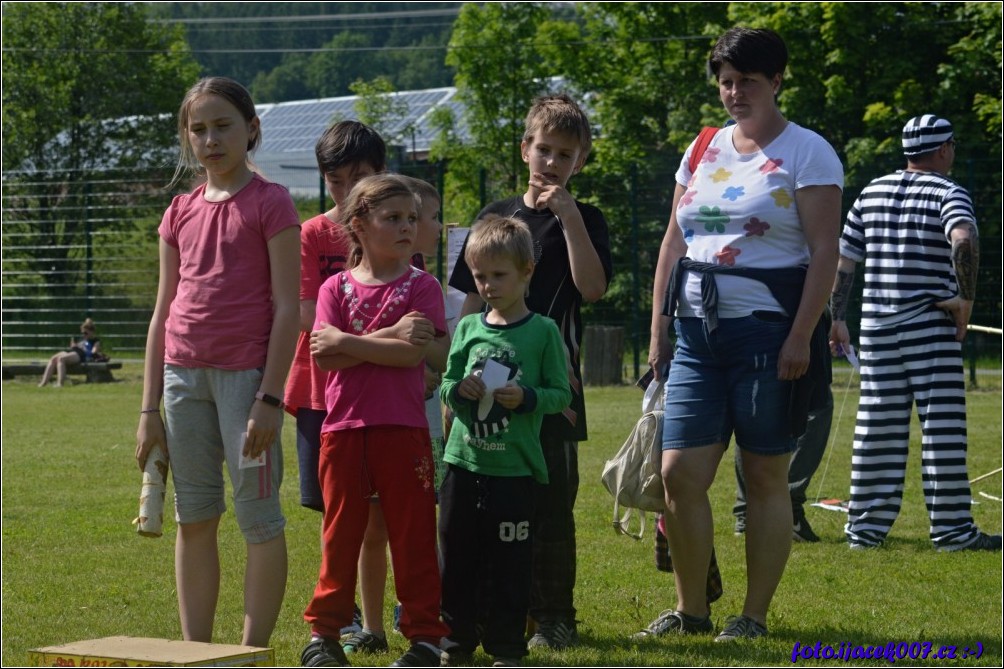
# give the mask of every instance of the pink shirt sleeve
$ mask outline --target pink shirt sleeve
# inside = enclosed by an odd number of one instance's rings
[[[316,300],[323,281],[320,274],[319,251],[317,241],[316,227],[312,219],[303,225],[301,232],[301,263],[300,267],[301,275],[299,300]]]
[[[317,306],[315,316],[314,330],[320,329],[321,323],[325,322],[343,330],[340,306],[338,298],[338,289],[341,272],[325,280],[320,289],[317,298]]]

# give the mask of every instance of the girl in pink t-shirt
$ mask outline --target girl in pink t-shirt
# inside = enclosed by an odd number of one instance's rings
[[[357,562],[369,515],[370,497],[379,495],[389,537],[397,594],[404,610],[399,627],[412,646],[400,660],[401,666],[431,666],[439,661],[438,642],[449,630],[440,619],[440,579],[435,545],[436,533],[434,471],[424,398],[424,359],[445,356],[446,329],[441,285],[433,277],[409,264],[417,230],[418,202],[407,183],[398,176],[385,174],[365,178],[355,186],[339,210],[339,219],[355,245],[346,270],[326,280],[319,294],[311,350],[319,367],[331,370],[326,386],[327,417],[323,424],[319,472],[324,502],[322,565],[314,595],[304,615],[313,637],[300,658],[305,667],[347,663],[339,639],[340,630],[352,620]],[[397,338],[390,327],[403,318],[421,313],[434,327],[417,331],[408,339]]]
[[[141,470],[154,448],[169,453],[175,490],[175,513],[178,526],[175,569],[182,631],[186,640],[211,642],[220,582],[220,559],[217,544],[219,520],[225,510],[223,468],[225,461],[232,484],[235,514],[247,545],[243,645],[267,647],[284,597],[287,569],[284,517],[278,501],[282,475],[281,433],[283,384],[292,359],[298,327],[299,217],[286,188],[263,180],[250,168],[249,155],[261,142],[260,122],[247,89],[229,78],[213,77],[198,81],[185,96],[177,117],[181,154],[175,182],[190,168],[204,173],[205,182],[190,193],[176,197],[166,211],[158,231],[160,265],[157,298],[147,337],[143,397],[135,454]],[[159,405],[163,397],[165,414],[162,421]]]

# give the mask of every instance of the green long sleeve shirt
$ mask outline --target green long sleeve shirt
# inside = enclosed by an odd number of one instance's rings
[[[551,319],[532,313],[518,323],[502,326],[487,323],[482,313],[466,316],[457,326],[440,392],[443,400],[455,415],[445,453],[445,461],[475,473],[500,477],[532,476],[542,484],[548,481],[539,435],[544,414],[559,413],[571,403],[569,368],[559,330]],[[481,403],[459,397],[456,390],[463,379],[473,373],[480,373],[489,358],[509,369],[508,381],[524,388],[524,403],[514,410],[508,410],[494,401]]]

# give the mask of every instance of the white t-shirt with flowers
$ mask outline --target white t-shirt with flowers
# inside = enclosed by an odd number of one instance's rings
[[[689,160],[694,144],[687,148],[675,180],[687,188],[677,210],[677,221],[688,247],[687,257],[703,262],[736,267],[785,268],[808,264],[809,253],[795,200],[795,191],[808,186],[829,185],[843,186],[843,168],[833,148],[818,134],[789,122],[779,136],[762,150],[749,154],[740,154],[734,147],[732,139],[735,125],[721,129],[709,145],[694,174],[689,170]],[[719,318],[745,317],[756,310],[784,311],[763,283],[742,277],[716,274]],[[702,317],[700,275],[689,271],[681,291],[677,315]]]

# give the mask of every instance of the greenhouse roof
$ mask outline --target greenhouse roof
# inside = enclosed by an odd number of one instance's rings
[[[270,155],[307,152],[313,155],[315,143],[327,127],[340,120],[358,120],[358,114],[355,107],[359,96],[340,97],[257,105],[257,110],[262,123],[263,142],[258,155]],[[388,144],[403,145],[409,150],[422,154],[426,154],[437,133],[430,123],[430,113],[439,106],[451,108],[459,119],[461,104],[454,99],[457,90],[452,87],[389,93],[391,107],[397,108],[387,127],[381,131]]]
[[[341,120],[358,120],[357,106],[359,95],[256,105],[256,110],[261,120],[263,143],[255,153],[254,162],[267,178],[282,184],[298,195],[323,192],[324,187],[319,178],[314,150],[317,140],[330,125]],[[388,151],[388,164],[393,170],[395,157],[402,159],[409,153],[412,160],[426,160],[430,149],[439,132],[432,122],[433,112],[439,108],[450,109],[460,142],[470,139],[464,119],[464,104],[459,100],[455,86],[429,89],[393,92],[385,95],[388,110],[386,125],[378,129],[389,147],[399,147]],[[543,82],[545,89],[555,92],[564,88],[565,80],[561,77],[550,77]],[[583,96],[583,103],[588,105],[588,96]]]

